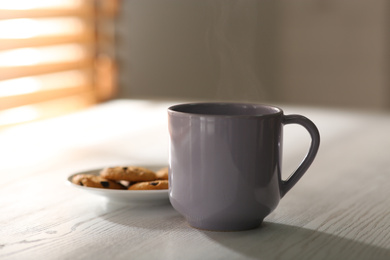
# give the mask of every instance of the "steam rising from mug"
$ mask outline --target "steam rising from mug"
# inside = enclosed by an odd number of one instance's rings
[[[195,0],[191,1],[173,0],[166,1],[156,0],[134,0],[124,1],[118,29],[120,39],[118,52],[121,59],[120,74],[120,79],[124,88],[121,88],[122,94],[128,91],[129,96],[144,98],[150,96],[176,98],[233,100],[242,101],[262,101],[272,98],[273,80],[272,66],[274,57],[273,52],[273,16],[269,12],[272,1],[244,0]]]
[[[258,47],[258,9],[254,1],[222,0],[220,1],[210,1],[211,19],[210,26],[206,31],[206,43],[218,69],[218,80],[216,92],[216,98],[224,100],[241,100],[245,101],[262,100],[266,98],[265,91],[261,84],[257,57]]]

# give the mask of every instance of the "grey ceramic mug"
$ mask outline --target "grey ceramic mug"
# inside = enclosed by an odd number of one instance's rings
[[[221,231],[233,231],[250,229],[258,227],[266,216],[275,209],[282,197],[294,186],[307,170],[313,161],[319,148],[320,138],[318,130],[312,121],[301,115],[284,115],[281,109],[273,106],[241,103],[192,103],[175,105],[168,109],[169,143],[169,177],[170,185],[169,196],[171,204],[179,213],[183,215],[191,226],[202,229]],[[312,140],[308,153],[295,172],[286,180],[281,179],[281,168],[283,125],[287,124],[299,124],[308,130]]]

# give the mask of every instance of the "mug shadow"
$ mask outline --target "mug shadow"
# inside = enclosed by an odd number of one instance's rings
[[[390,259],[390,250],[376,246],[367,244],[350,239],[340,237],[322,232],[293,226],[268,222],[264,222],[259,228],[247,231],[235,232],[223,232],[201,231],[207,237],[223,246],[232,250],[243,256],[258,259],[298,259],[302,260],[309,259],[352,259],[356,260],[361,259]]]
[[[184,218],[177,212],[173,208],[169,203],[164,204],[132,205],[107,202],[101,210],[106,213],[101,214],[100,217],[110,222],[125,226],[163,231],[182,230],[194,231],[201,235],[226,248],[235,252],[243,258],[262,259],[297,259],[301,260],[310,259],[329,259],[334,260],[341,259],[346,260],[351,259],[355,260],[364,259],[386,260],[390,259],[390,250],[385,248],[334,235],[319,231],[293,226],[264,221],[259,228],[247,231],[229,232],[218,232],[195,229],[189,226]]]

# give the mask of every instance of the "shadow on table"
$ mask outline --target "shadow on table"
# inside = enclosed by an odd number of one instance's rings
[[[281,224],[268,222],[264,222],[261,227],[252,230],[236,232],[217,232],[200,230],[189,227],[184,218],[172,208],[171,204],[143,205],[128,205],[112,203],[107,203],[102,210],[101,218],[114,223],[125,226],[164,231],[181,230],[192,230],[237,253],[245,257],[257,259],[297,259],[301,260],[310,259],[351,259],[355,260],[364,259],[386,260],[390,259],[390,250],[350,239],[337,236],[314,230]],[[383,240],[383,245],[387,242]]]
[[[205,235],[223,246],[247,257],[251,257],[259,259],[333,259],[390,259],[390,250],[344,238],[318,231],[303,228],[268,222],[264,222],[260,228],[252,230],[239,232],[222,232],[200,231]]]
[[[167,230],[188,229],[189,227],[186,223],[185,219],[178,213],[175,211],[169,203],[161,204],[130,205],[120,204],[107,202],[104,207],[106,213],[99,216],[106,220],[115,223],[126,226],[157,230]]]

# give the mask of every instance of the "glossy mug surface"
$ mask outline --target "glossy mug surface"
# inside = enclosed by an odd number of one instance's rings
[[[169,196],[171,204],[179,213],[183,215],[191,226],[201,229],[220,231],[233,231],[250,229],[258,227],[266,216],[276,208],[281,198],[293,187],[306,171],[313,161],[319,148],[320,138],[318,130],[312,121],[302,115],[284,115],[280,108],[266,105],[239,103],[192,103],[175,105],[168,109],[169,145],[169,177],[170,185]],[[312,141],[307,155],[294,173],[286,180],[281,179],[281,165],[283,126],[294,123],[303,126],[310,134]]]

